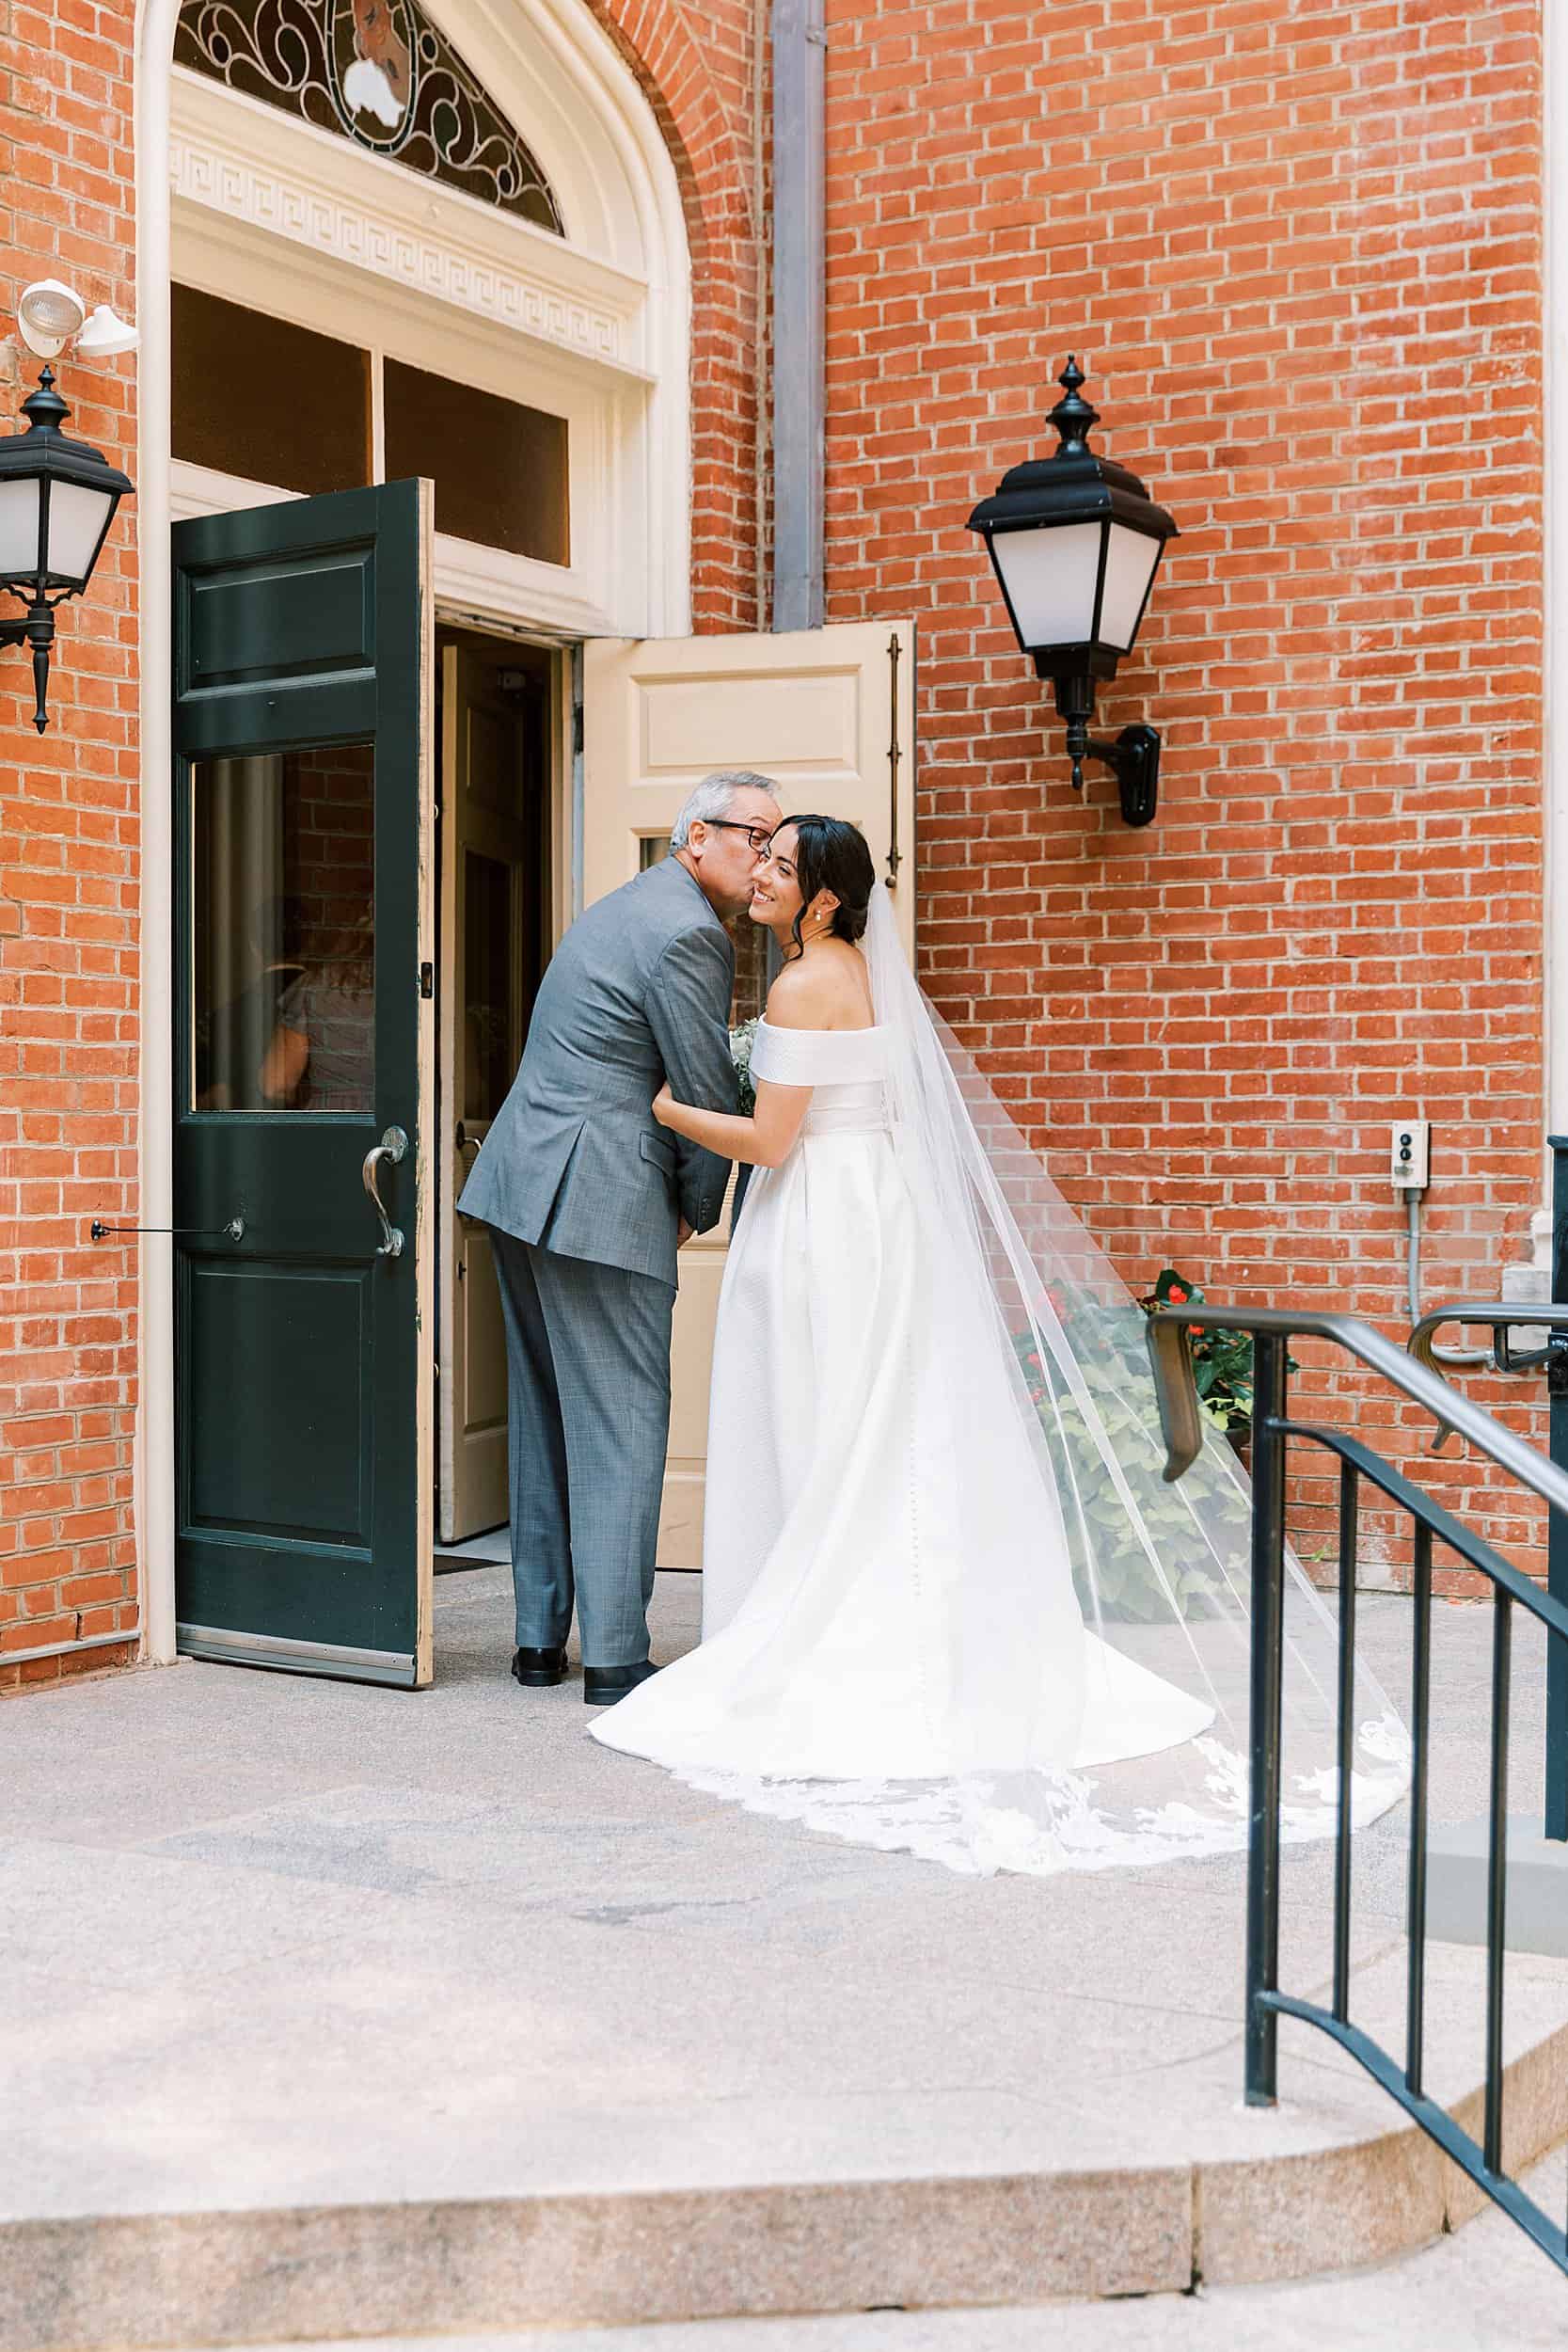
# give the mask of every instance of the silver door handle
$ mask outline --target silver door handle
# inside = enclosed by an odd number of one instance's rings
[[[408,1149],[408,1136],[400,1127],[393,1125],[386,1129],[379,1143],[366,1153],[362,1166],[362,1183],[380,1220],[383,1237],[375,1254],[391,1258],[401,1257],[404,1244],[404,1232],[389,1222],[380,1195],[378,1184],[378,1164],[385,1159],[395,1166],[403,1160]]]

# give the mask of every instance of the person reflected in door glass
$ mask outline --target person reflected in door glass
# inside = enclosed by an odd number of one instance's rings
[[[198,1032],[195,1106],[198,1110],[261,1110],[300,1107],[310,1064],[310,1042],[300,1004],[307,969],[300,954],[305,913],[298,898],[284,893],[262,900],[256,910],[251,941],[260,967],[254,979],[234,997],[214,1009]]]

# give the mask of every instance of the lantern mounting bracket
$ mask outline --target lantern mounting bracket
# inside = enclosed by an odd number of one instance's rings
[[[1094,708],[1094,680],[1081,673],[1055,680],[1055,704],[1067,725],[1066,749],[1070,759],[1072,788],[1083,791],[1083,760],[1094,759],[1109,767],[1117,778],[1122,819],[1131,827],[1146,826],[1153,820],[1158,806],[1158,781],[1162,739],[1157,729],[1142,722],[1125,725],[1114,741],[1092,736],[1088,730]]]
[[[41,599],[31,607],[26,620],[0,622],[0,650],[31,644],[35,696],[33,723],[40,735],[47,728],[47,691],[51,649],[55,635],[54,607]]]
[[[1144,723],[1132,723],[1122,729],[1114,742],[1090,737],[1084,730],[1081,743],[1075,744],[1073,729],[1069,730],[1068,748],[1072,763],[1073,789],[1083,790],[1082,759],[1088,757],[1111,767],[1117,783],[1122,818],[1131,828],[1150,824],[1157,811],[1161,738],[1157,730]]]

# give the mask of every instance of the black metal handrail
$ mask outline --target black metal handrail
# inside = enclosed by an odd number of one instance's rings
[[[1427,1368],[1437,1369],[1436,1331],[1449,1324],[1491,1327],[1493,1372],[1519,1376],[1544,1371],[1550,1408],[1550,1456],[1555,1467],[1568,1470],[1568,1305],[1534,1301],[1456,1303],[1431,1311],[1415,1325],[1408,1343],[1410,1353]],[[1568,1844],[1568,1647],[1549,1642],[1546,1682],[1546,1724],[1544,1832],[1548,1840]],[[1547,1592],[1560,1603],[1568,1603],[1568,1523],[1554,1513],[1549,1523]],[[1568,1257],[1568,1139],[1553,1138],[1556,1166],[1555,1186],[1561,1204],[1555,1225],[1560,1261]],[[1546,1328],[1546,1346],[1515,1355],[1509,1336],[1514,1328]],[[1454,1430],[1445,1422],[1433,1440],[1432,1451],[1438,1452]],[[1556,1278],[1559,1294],[1568,1289],[1568,1263],[1560,1263]]]
[[[1383,1334],[1349,1316],[1188,1305],[1150,1315],[1148,1340],[1167,1456],[1164,1477],[1178,1479],[1198,1456],[1205,1426],[1193,1373],[1192,1329],[1247,1330],[1254,1338],[1250,1820],[1248,1843],[1244,2089],[1248,2105],[1274,2106],[1277,2096],[1277,2018],[1286,2014],[1320,2028],[1360,2063],[1425,2133],[1568,2275],[1568,2230],[1560,2229],[1502,2169],[1507,1792],[1513,1607],[1524,1606],[1568,1652],[1568,1610],[1358,1438],[1289,1418],[1290,1341],[1319,1338],[1344,1348],[1541,1499],[1568,1524],[1568,1476]],[[1482,2140],[1479,2142],[1423,2090],[1433,1545],[1440,1543],[1491,1581],[1494,1607],[1487,1899],[1486,2052]],[[1410,1733],[1412,1749],[1405,2050],[1403,2066],[1350,2020],[1352,1777],[1358,1510],[1364,1478],[1411,1518],[1414,1540],[1414,1625]],[[1320,1446],[1338,1459],[1338,1646],[1333,1994],[1329,2009],[1278,1988],[1286,1454],[1291,1438]],[[1508,1322],[1549,1324],[1552,1311],[1511,1307]]]
[[[1511,1302],[1457,1303],[1430,1311],[1414,1326],[1406,1347],[1417,1361],[1437,1373],[1436,1331],[1453,1323],[1466,1327],[1486,1327],[1492,1331],[1493,1370],[1501,1375],[1519,1375],[1539,1371],[1550,1371],[1568,1347],[1568,1307],[1542,1302]],[[1544,1328],[1552,1335],[1546,1346],[1515,1355],[1510,1343],[1510,1332],[1516,1328]],[[1438,1452],[1455,1429],[1447,1420],[1433,1440],[1432,1451]]]

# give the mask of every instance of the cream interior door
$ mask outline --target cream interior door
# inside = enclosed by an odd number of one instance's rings
[[[590,641],[584,661],[583,870],[585,901],[605,895],[663,853],[673,818],[691,787],[714,769],[748,767],[774,778],[784,813],[826,812],[861,825],[881,875],[892,885],[905,945],[913,953],[915,914],[913,810],[914,622],[883,620],[780,635],[723,635],[663,641]],[[700,1567],[712,1331],[726,1248],[728,1214],[719,1227],[684,1248],[673,1331],[672,1421],[658,1554],[662,1567]],[[737,980],[755,992],[760,969],[754,959],[737,964]],[[754,995],[731,1010],[744,1014],[758,1009]]]
[[[448,1157],[440,1204],[439,1537],[446,1544],[508,1519],[506,1353],[503,1323],[487,1228],[456,1216],[455,1200],[515,1072],[525,1034],[531,979],[538,959],[539,818],[531,804],[527,716],[496,663],[470,644],[448,643],[442,648],[442,816],[441,1148]]]

